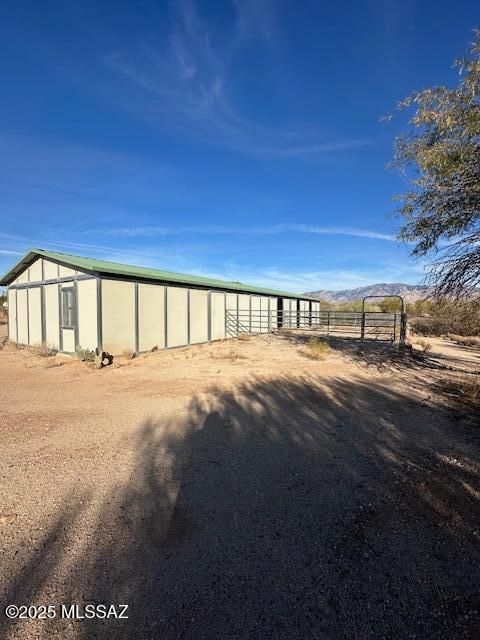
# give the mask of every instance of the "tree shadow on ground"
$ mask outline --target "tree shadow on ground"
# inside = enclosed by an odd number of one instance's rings
[[[296,333],[292,331],[277,334],[280,338],[296,345],[305,346],[313,336],[323,340],[337,353],[345,356],[362,367],[370,367],[382,373],[389,372],[396,374],[405,374],[398,378],[406,380],[414,373],[424,373],[429,371],[471,375],[474,369],[475,361],[460,358],[445,353],[431,352],[424,353],[418,350],[400,349],[398,343],[384,340],[367,340],[363,343],[356,337],[337,337],[327,336],[317,333]],[[466,368],[458,366],[460,362],[471,366]]]
[[[213,388],[210,393],[192,398],[187,420],[172,424],[150,419],[143,422],[137,435],[135,471],[127,484],[108,496],[100,508],[96,528],[61,595],[64,602],[129,603],[129,620],[86,621],[67,626],[57,619],[45,627],[45,637],[106,638],[397,638],[478,638],[480,573],[480,496],[478,443],[467,426],[452,427],[442,407],[426,406],[381,384],[350,383],[338,378],[322,385],[316,377],[282,377],[268,381],[251,380],[231,390]],[[56,554],[50,554],[46,537],[45,560],[34,554],[28,573],[23,567],[10,595],[20,599],[35,588],[36,571],[55,579]]]

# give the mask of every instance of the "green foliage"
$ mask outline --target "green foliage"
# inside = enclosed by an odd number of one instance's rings
[[[399,109],[414,109],[410,122],[414,130],[408,135],[397,139],[393,164],[411,181],[411,190],[398,197],[400,204],[398,212],[405,222],[399,237],[414,244],[413,256],[433,256],[429,273],[430,283],[435,287],[437,297],[459,297],[473,292],[480,282],[480,31],[476,30],[469,57],[455,61],[461,75],[458,85],[454,88],[439,86],[413,93],[399,105]]]
[[[420,301],[407,306],[411,329],[415,334],[425,336],[439,336],[451,333],[463,336],[480,336],[480,308],[476,302],[458,303],[439,301]]]

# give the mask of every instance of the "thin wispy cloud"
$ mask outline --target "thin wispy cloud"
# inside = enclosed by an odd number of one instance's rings
[[[148,226],[120,227],[100,231],[113,236],[138,237],[152,237],[185,234],[234,235],[270,235],[286,233],[293,233],[312,234],[332,236],[347,236],[393,242],[399,242],[395,235],[372,230],[349,227],[326,227],[304,224],[284,223],[275,225],[255,226],[244,226],[240,227],[234,226],[211,225],[199,226],[183,226],[176,228],[169,228],[161,226]]]
[[[227,269],[208,272],[208,276],[228,280],[237,280],[254,285],[301,293],[317,290],[339,290],[350,289],[368,285],[378,282],[391,281],[399,281],[417,283],[418,278],[402,265],[379,265],[377,269],[361,270],[334,268],[318,270],[285,270],[280,267],[270,267],[259,269],[252,269],[239,264],[231,266]],[[195,271],[195,275],[205,275],[205,271]]]
[[[0,249],[0,255],[11,256],[15,256],[22,255],[22,253],[23,252],[10,250]]]
[[[260,39],[271,43],[276,29],[274,6],[270,2],[234,1],[235,16],[228,35],[220,42],[212,36],[211,29],[200,17],[193,0],[180,0],[171,6],[171,24],[168,35],[145,41],[128,49],[111,52],[104,58],[104,64],[111,72],[124,79],[139,92],[144,117],[160,126],[173,122],[178,128],[188,130],[188,136],[200,137],[204,142],[225,147],[261,158],[288,158],[336,153],[371,145],[370,138],[340,139],[321,133],[316,126],[309,125],[292,129],[287,122],[284,127],[271,128],[243,116],[235,103],[235,75],[233,70],[236,57],[254,41]],[[135,110],[139,109],[139,100],[135,99]]]

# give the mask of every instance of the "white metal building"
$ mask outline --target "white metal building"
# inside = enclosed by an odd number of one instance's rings
[[[299,327],[311,324],[311,315],[319,312],[319,300],[302,298],[295,294],[251,286],[240,283],[205,278],[115,263],[37,249],[33,249],[1,279],[0,285],[7,286],[9,340],[22,345],[46,344],[66,353],[74,353],[77,348],[106,350],[114,356],[128,349],[136,353],[200,343],[232,337],[243,331],[267,332],[286,325]]]

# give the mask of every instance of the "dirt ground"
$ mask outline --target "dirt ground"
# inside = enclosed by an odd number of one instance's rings
[[[272,639],[339,638],[478,638],[480,623],[480,417],[458,405],[457,383],[480,371],[480,351],[434,338],[432,352],[412,357],[380,344],[331,339],[331,351],[323,361],[309,358],[306,343],[312,332],[299,331],[154,353],[97,371],[66,356],[43,358],[5,346],[0,352],[0,604],[56,605],[56,619],[10,621],[0,616],[0,638]],[[60,604],[129,604],[127,620],[67,620],[60,617]]]

